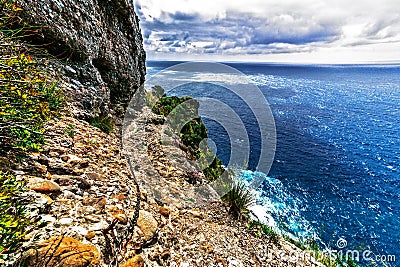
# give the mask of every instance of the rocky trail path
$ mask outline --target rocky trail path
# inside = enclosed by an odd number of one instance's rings
[[[91,126],[86,122],[67,116],[45,125],[50,135],[42,153],[31,153],[28,161],[22,162],[17,172],[20,179],[26,179],[29,190],[27,196],[32,197],[31,212],[41,217],[43,227],[33,230],[27,237],[23,247],[30,250],[23,255],[16,255],[25,259],[26,266],[206,266],[320,266],[308,260],[293,261],[288,255],[304,255],[304,252],[282,239],[279,245],[275,245],[263,236],[257,236],[256,231],[248,230],[248,222],[235,220],[229,216],[225,204],[217,200],[207,201],[194,205],[190,200],[193,186],[186,179],[189,175],[193,175],[193,169],[178,160],[186,155],[170,142],[170,145],[160,144],[159,137],[163,130],[158,118],[149,112],[135,111],[130,125],[132,138],[125,139],[124,152],[120,139],[114,134],[108,135]],[[124,153],[130,157],[133,173],[131,174]],[[140,195],[132,178],[137,177],[140,187]],[[169,157],[172,153],[177,157]],[[140,206],[136,206],[140,198]]]

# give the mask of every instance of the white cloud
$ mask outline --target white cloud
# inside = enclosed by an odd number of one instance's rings
[[[345,62],[366,61],[400,60],[400,17],[399,0],[351,0],[324,1],[320,0],[267,0],[230,1],[226,0],[137,0],[136,8],[141,19],[145,34],[145,42],[149,57],[169,57],[168,53],[174,58],[191,59],[203,54],[203,58],[213,58],[224,57],[229,60],[233,60],[248,56],[257,60],[286,60],[292,55],[292,61],[308,59],[315,61],[333,62],[339,59]],[[334,60],[331,53],[335,53]]]

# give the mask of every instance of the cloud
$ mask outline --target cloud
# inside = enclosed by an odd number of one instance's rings
[[[332,1],[310,0],[298,1],[292,0],[282,1],[274,0],[266,1],[250,0],[246,1],[176,0],[163,1],[159,0],[139,0],[136,5],[136,10],[140,18],[144,34],[146,49],[151,52],[164,52],[194,54],[206,54],[237,55],[241,54],[258,55],[297,53],[310,53],[320,48],[335,47],[356,47],[362,45],[382,43],[400,43],[400,15],[396,13],[397,0],[384,0],[380,2],[368,0],[354,0],[350,2],[342,0]]]
[[[384,18],[374,22],[368,23],[363,30],[362,34],[361,32],[361,37],[363,37],[369,39],[380,39],[378,40],[386,39],[398,36],[400,32],[400,15],[399,15],[394,18]]]

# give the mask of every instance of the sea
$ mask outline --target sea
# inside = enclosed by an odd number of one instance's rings
[[[260,176],[264,181],[254,191],[257,201],[253,211],[260,220],[281,232],[304,241],[309,238],[315,239],[328,248],[339,251],[348,250],[370,253],[373,257],[387,260],[387,266],[400,266],[400,65],[313,65],[265,63],[224,63],[246,75],[259,89],[269,104],[276,128],[276,150],[272,165],[268,173],[257,171],[257,163],[261,154],[258,134],[249,135],[251,150],[249,161],[241,173],[243,181],[249,181]],[[250,132],[258,131],[252,116],[251,111],[236,101],[230,101],[226,91],[211,85],[199,88],[189,83],[167,93],[171,95],[199,97],[206,95],[221,99],[243,118],[246,129]],[[230,159],[230,144],[223,127],[206,118],[205,122],[210,139],[215,143],[217,156],[226,164]],[[163,61],[147,61],[147,78],[181,62]]]

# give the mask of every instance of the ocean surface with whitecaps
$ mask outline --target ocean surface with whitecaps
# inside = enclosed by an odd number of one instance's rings
[[[247,170],[243,171],[242,179],[250,181],[256,176],[263,178],[263,183],[256,189],[257,204],[253,209],[263,222],[297,237],[315,236],[332,249],[345,249],[370,250],[377,255],[395,255],[400,262],[400,65],[301,65],[246,63],[226,63],[249,77],[260,89],[269,103],[275,120],[277,139],[276,153],[272,167],[268,174],[254,171],[260,154],[258,130],[250,110],[227,95],[230,93],[212,85],[199,88],[194,84],[188,84],[168,93],[180,96],[187,95],[198,97],[209,95],[224,101],[235,110],[244,123],[250,135],[251,154]],[[217,156],[225,162],[229,162],[230,144],[226,132],[218,123],[206,119],[205,122],[211,139],[217,144]],[[180,62],[147,61],[148,76]],[[347,241],[338,248],[337,243],[339,239]]]

